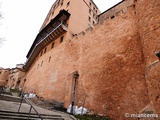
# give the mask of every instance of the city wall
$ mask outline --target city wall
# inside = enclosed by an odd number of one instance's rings
[[[77,85],[75,101],[76,105],[80,106],[84,105],[88,109],[92,110],[97,114],[106,115],[115,120],[125,120],[125,113],[139,113],[145,111],[146,106],[149,106],[154,113],[159,112],[158,106],[160,101],[159,92],[159,84],[158,79],[159,71],[159,61],[155,64],[151,65],[157,59],[153,51],[158,51],[159,49],[158,43],[159,23],[159,18],[158,14],[160,11],[158,6],[160,3],[158,0],[129,0],[121,3],[117,6],[122,6],[122,9],[118,8],[115,13],[104,13],[99,17],[100,23],[96,25],[94,29],[86,31],[70,40],[67,40],[62,43],[53,50],[49,51],[38,59],[27,72],[26,79],[27,80],[25,86],[27,91],[34,91],[37,95],[41,96],[50,101],[55,100],[60,102],[64,102],[66,108],[71,102],[74,83],[73,73],[77,70],[80,76],[77,81]],[[39,63],[40,67],[37,67]]]

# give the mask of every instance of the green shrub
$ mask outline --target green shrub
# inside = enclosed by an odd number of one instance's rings
[[[21,91],[18,89],[10,89],[10,92],[20,93]]]

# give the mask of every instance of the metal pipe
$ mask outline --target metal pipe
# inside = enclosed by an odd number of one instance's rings
[[[28,116],[28,120],[29,120],[30,115],[32,108],[32,106],[30,106],[30,108]]]
[[[24,93],[22,93],[22,97],[20,105],[18,111],[19,113],[23,100],[24,99],[30,106],[30,108],[28,118],[29,119],[32,108],[34,109],[34,110],[41,120],[43,120],[43,118],[41,116],[33,106],[28,99],[24,97]]]
[[[24,97],[22,93],[22,98],[20,104],[18,111],[19,113],[23,100]]]

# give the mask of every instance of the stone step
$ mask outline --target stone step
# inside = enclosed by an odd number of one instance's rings
[[[15,102],[19,102],[20,104],[21,100],[21,99],[22,98],[13,96],[5,94],[2,96],[1,94],[0,99],[2,100]],[[23,102],[24,103],[26,103],[24,99]]]
[[[0,115],[0,120],[28,120],[28,119],[27,117],[23,117],[11,116],[6,116]],[[36,118],[37,119],[29,118],[29,119],[30,120],[39,120]]]
[[[1,120],[4,119],[18,119],[16,120],[22,119],[23,120],[24,119],[28,119],[28,113],[21,112],[17,112],[5,111],[0,110],[0,118]],[[40,114],[43,119],[48,120],[65,120],[60,116],[62,115],[54,115]],[[32,120],[37,119],[35,120],[40,119],[38,115],[34,113],[30,113],[30,118],[31,120],[34,119]]]

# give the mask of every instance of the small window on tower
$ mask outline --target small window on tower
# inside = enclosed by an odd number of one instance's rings
[[[61,7],[63,4],[63,0],[61,0]]]
[[[88,19],[89,23],[91,21],[91,17],[89,15]]]
[[[48,62],[52,61],[51,60],[51,57],[50,55]]]
[[[90,1],[89,5],[92,6],[92,3]]]
[[[95,7],[93,7],[94,12],[95,11]]]
[[[93,25],[95,24],[94,20],[93,23],[92,21]]]
[[[40,54],[41,57],[43,53],[43,49]]]
[[[70,4],[70,0],[67,4],[67,8]]]
[[[63,42],[63,37],[64,36],[60,37],[60,43]]]
[[[95,18],[95,14],[93,14],[93,18]]]
[[[54,41],[51,46],[51,48],[54,48]]]
[[[48,48],[45,48],[44,53],[46,53],[47,49]]]
[[[61,2],[61,7],[63,4],[63,2]]]
[[[91,9],[89,9],[89,13],[91,14]]]

